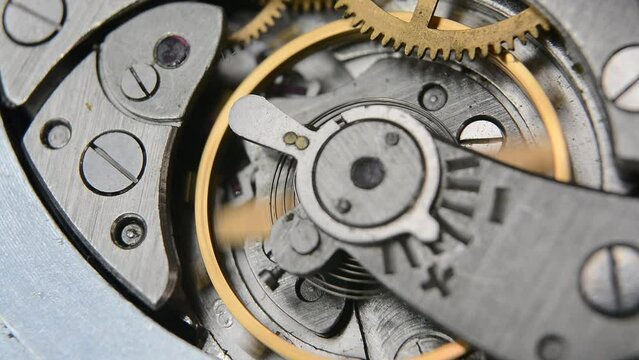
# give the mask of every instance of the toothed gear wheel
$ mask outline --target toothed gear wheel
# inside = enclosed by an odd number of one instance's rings
[[[369,33],[372,40],[382,37],[382,45],[391,45],[396,51],[404,47],[404,52],[409,56],[414,50],[421,59],[428,52],[430,58],[434,59],[440,54],[446,61],[451,57],[451,53],[455,52],[455,58],[461,60],[465,51],[472,60],[479,54],[484,57],[491,53],[501,53],[503,43],[510,49],[514,49],[514,39],[519,38],[525,45],[527,33],[533,37],[538,37],[540,29],[549,30],[551,25],[533,9],[529,8],[516,15],[492,24],[477,28],[453,30],[441,30],[435,29],[439,18],[432,16],[439,0],[419,0],[410,19],[396,16],[385,11],[372,1],[366,0],[337,0],[335,9],[345,8],[345,17],[353,19],[351,23],[363,33]]]
[[[274,25],[276,20],[280,18],[287,5],[287,0],[268,0],[265,3],[261,11],[247,24],[237,31],[232,33],[229,38],[230,42],[237,45],[245,46],[257,39],[271,27]]]
[[[290,4],[291,8],[295,11],[306,11],[304,12],[313,11],[321,11],[327,9],[332,9],[334,5],[334,0],[290,0]]]

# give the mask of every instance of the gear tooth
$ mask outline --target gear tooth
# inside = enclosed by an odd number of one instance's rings
[[[475,60],[477,55],[477,52],[481,49],[477,47],[469,49],[468,50],[468,55],[470,60]]]
[[[362,19],[355,17],[351,20],[351,26],[354,27],[360,27],[358,26],[363,25],[364,21]]]
[[[511,38],[513,39],[508,39],[506,42],[506,47],[511,50],[513,50],[515,46],[515,38]],[[518,38],[522,39],[519,37],[518,37]]]
[[[398,51],[401,47],[403,44],[399,40],[395,39],[394,40],[392,46],[392,47],[394,51]]]
[[[528,39],[526,35],[527,34],[519,34],[517,38],[519,39],[522,44],[522,45],[526,45],[528,41]],[[514,50],[514,47],[513,48]]]
[[[364,23],[363,23],[360,28],[360,32],[363,34],[364,34],[370,30],[371,28],[368,24]]]
[[[431,48],[430,50],[429,48],[429,55],[430,59],[434,61],[437,58],[438,54],[441,51],[438,49],[436,50]]]
[[[374,41],[375,40],[378,38],[381,33],[377,30],[373,28],[370,35],[370,39]]]
[[[482,45],[480,48],[480,53],[481,57],[485,57],[488,56],[489,52],[489,45],[485,44],[487,45]]]
[[[540,33],[538,27],[534,27],[529,30],[529,34],[534,38],[538,38]]]
[[[464,52],[467,52],[467,50],[462,50],[460,51],[455,51],[455,59],[458,61],[462,61],[464,56]]]
[[[386,47],[392,39],[392,37],[386,34],[384,34],[382,39],[381,42],[382,46]]]
[[[417,48],[417,57],[421,59],[423,59],[425,55],[427,48],[423,46]]]
[[[442,59],[446,61],[450,59],[451,51],[451,49],[447,48],[449,49],[442,49]]]
[[[410,56],[411,55],[413,51],[415,46],[413,45],[405,45],[404,48],[404,53],[406,56]]]

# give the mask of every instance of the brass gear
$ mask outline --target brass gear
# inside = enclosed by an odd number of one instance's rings
[[[276,20],[280,18],[287,5],[288,0],[267,0],[262,9],[252,20],[237,31],[232,33],[229,37],[230,42],[235,45],[246,46],[252,41],[257,39],[271,27],[274,25]]]
[[[522,43],[526,43],[526,33],[536,38],[539,34],[539,29],[550,30],[550,24],[534,10],[529,8],[516,15],[495,23],[481,27],[464,30],[443,31],[435,29],[440,19],[432,15],[439,0],[418,0],[416,7],[410,20],[405,21],[388,13],[372,1],[368,0],[337,0],[335,9],[345,8],[345,18],[352,18],[352,25],[359,29],[363,33],[369,33],[372,40],[382,37],[381,43],[385,46],[391,44],[395,50],[399,50],[403,45],[404,51],[409,56],[414,50],[421,59],[428,52],[431,59],[435,59],[440,53],[444,60],[448,60],[454,50],[456,59],[461,60],[465,51],[472,60],[476,57],[477,51],[483,58],[490,53],[500,54],[502,50],[502,44],[506,44],[509,49],[514,49],[514,39],[519,38]]]
[[[295,11],[302,11],[306,12],[311,11],[319,11],[327,9],[333,9],[334,5],[334,0],[290,0],[290,4],[291,8]]]

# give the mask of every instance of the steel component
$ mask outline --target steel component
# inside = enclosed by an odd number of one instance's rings
[[[639,281],[636,276],[639,266],[639,251],[633,246],[621,244],[613,244],[597,250],[586,259],[580,273],[580,287],[585,301],[596,310],[611,316],[622,317],[629,317],[639,312]]]
[[[232,33],[229,37],[229,41],[240,46],[245,46],[257,39],[271,27],[275,24],[275,21],[281,17],[283,12],[286,8],[286,0],[267,0],[261,11],[248,23],[238,30]]]
[[[352,25],[358,28],[363,33],[370,33],[371,40],[375,40],[381,36],[383,45],[391,44],[396,51],[404,47],[404,53],[408,55],[415,51],[418,57],[422,58],[428,52],[431,59],[435,59],[439,54],[446,60],[450,58],[453,51],[457,60],[461,60],[465,52],[473,60],[478,54],[484,57],[491,53],[499,54],[503,50],[502,43],[513,49],[515,39],[519,39],[522,43],[526,43],[526,35],[538,37],[539,29],[550,30],[549,23],[532,9],[525,10],[519,14],[493,24],[473,29],[465,29],[461,27],[452,31],[440,31],[436,29],[436,23],[441,20],[432,15],[439,0],[419,0],[412,16],[397,16],[389,14],[372,1],[368,0],[338,0],[335,5],[337,9],[344,8],[345,17],[352,18]]]
[[[124,132],[116,131],[102,134],[90,142],[84,152],[80,161],[82,178],[90,189],[101,195],[119,195],[129,190],[139,183],[143,173],[146,160],[145,150],[140,141],[130,134]]]
[[[258,275],[262,281],[269,289],[274,290],[279,287],[279,280],[285,273],[285,271],[278,267],[271,269],[265,269],[261,271]]]
[[[65,238],[65,234],[59,229],[38,197],[14,153],[3,125],[0,131],[0,191],[3,195],[0,199],[0,227],[3,237],[0,243],[0,287],[5,290],[0,292],[0,326],[6,325],[10,332],[6,336],[3,329],[0,350],[4,356],[13,356],[56,359],[66,359],[79,357],[101,358],[107,355],[118,358],[207,359],[204,355],[194,347],[178,339],[128,301],[107,282]],[[78,329],[82,329],[82,336],[78,336]],[[122,336],[132,333],[137,336]],[[6,347],[13,343],[12,350]]]
[[[53,37],[46,42],[36,46],[24,46],[12,41],[4,31],[0,31],[0,53],[4,55],[0,67],[0,75],[2,79],[3,95],[7,100],[15,105],[24,105],[30,99],[35,102],[29,105],[37,108],[42,99],[40,94],[33,94],[37,87],[43,83],[45,79],[52,76],[52,72],[65,56],[98,28],[110,20],[118,14],[124,13],[135,6],[147,0],[111,0],[107,2],[99,0],[20,0],[15,3],[34,4],[52,9],[45,14],[46,18],[56,17],[56,5],[65,4],[64,13],[64,24]],[[42,29],[38,24],[42,24],[42,18],[32,16],[23,23],[18,24],[20,29],[26,29],[29,34],[39,33],[42,37]]]
[[[67,145],[70,140],[72,135],[72,131],[69,124],[65,121],[60,119],[55,119],[57,120],[52,120],[46,123],[42,131],[41,136],[41,140],[44,145],[52,149],[60,149]]]
[[[488,120],[480,118],[473,119],[464,126],[459,133],[458,137],[460,145],[475,151],[488,155],[497,154],[502,148],[506,141],[505,135],[500,125],[497,125],[494,120]]]
[[[347,120],[354,125],[345,127],[325,143],[317,158],[313,171],[313,182],[316,195],[323,209],[339,222],[352,226],[371,227],[384,225],[400,217],[410,208],[420,195],[426,176],[426,168],[420,147],[406,130],[392,123],[375,120],[384,118],[386,109],[380,108],[377,113],[369,112],[366,119],[363,115],[356,120]],[[391,132],[397,134],[400,139],[396,146],[387,146],[385,139],[386,134]],[[344,119],[349,115],[343,113]]]
[[[444,107],[448,99],[447,91],[440,85],[436,84],[431,84],[424,87],[422,91],[420,103],[426,110],[431,111],[437,111]]]
[[[410,165],[420,164],[425,174],[423,181],[418,174],[416,184],[402,184],[401,178],[406,172],[399,172],[391,177],[396,181],[389,181],[390,186],[408,186],[407,196],[399,196],[398,209],[391,208],[389,214],[374,206],[382,206],[379,202],[361,211],[351,211],[346,214],[348,223],[355,222],[358,227],[355,228],[344,223],[343,214],[327,214],[324,209],[337,203],[339,195],[326,197],[321,189],[338,186],[334,183],[324,183],[321,177],[314,176],[318,172],[327,176],[331,171],[321,169],[326,150],[334,140],[349,132],[349,126],[341,128],[334,122],[327,122],[315,132],[308,129],[282,112],[263,98],[256,96],[248,96],[237,101],[230,114],[230,127],[237,134],[255,143],[280,151],[296,158],[298,163],[296,177],[298,196],[310,218],[325,232],[342,241],[358,243],[375,243],[396,235],[411,234],[425,242],[435,240],[439,225],[428,215],[428,210],[434,198],[439,179],[439,164],[435,157],[436,152],[429,132],[416,120],[406,113],[390,107],[374,106],[355,108],[341,113],[341,119],[352,126],[361,126],[363,120],[382,118],[394,125],[392,129],[402,129],[412,135],[415,142],[405,141],[406,145],[422,154],[419,158],[407,160]],[[281,139],[289,130],[310,140],[310,146],[302,150],[286,145]],[[376,129],[378,143],[384,144],[384,135],[389,128]],[[404,147],[398,147],[403,160],[411,152]],[[382,211],[382,215],[368,215],[372,210]],[[329,154],[327,162],[339,158]],[[381,196],[378,201],[383,202],[390,199]],[[376,155],[381,156],[383,152],[377,148]],[[343,171],[336,176],[344,175]],[[353,218],[350,214],[357,214]],[[314,184],[313,188],[307,185]],[[314,188],[320,191],[315,193]]]
[[[129,99],[135,101],[142,101],[148,99],[154,95],[157,90],[160,83],[159,75],[152,65],[138,64],[134,64],[123,74],[120,87],[124,95]]]
[[[214,57],[222,26],[220,9],[210,5],[194,3],[177,3],[159,6],[132,19],[108,36],[99,61],[97,52],[91,53],[65,78],[38,113],[23,140],[30,161],[43,187],[57,208],[64,211],[64,218],[74,233],[97,259],[147,305],[154,308],[161,306],[172,293],[177,279],[177,261],[167,217],[166,201],[167,165],[176,130],[174,126],[157,126],[116,107],[106,95],[113,99],[117,96],[129,103],[148,104],[168,96],[159,89],[154,97],[144,102],[132,102],[125,97],[120,88],[121,75],[133,64],[152,62],[155,39],[161,38],[160,34],[175,32],[189,35],[199,47],[191,53],[191,60],[178,69],[168,70],[172,75],[162,74],[163,83],[179,86],[179,94],[154,109],[164,115],[181,116],[210,65],[205,63]],[[112,225],[121,215],[134,213],[144,220],[146,229],[144,241],[134,248],[124,249],[113,240]],[[66,146],[55,150],[42,144],[41,130],[50,119],[64,119],[73,130],[73,135]],[[197,14],[198,21],[189,24],[171,18],[177,14]],[[116,60],[109,60],[110,48],[125,46]],[[113,70],[114,77],[107,77],[104,71],[95,71],[99,67]],[[140,40],[147,33],[135,27],[139,25],[152,32],[151,37]],[[120,44],[113,41],[126,33],[127,39]],[[188,75],[176,78],[183,69],[191,69]],[[122,65],[118,71],[105,63]],[[145,48],[144,57],[136,57],[141,48]],[[134,33],[131,29],[137,29],[139,38],[128,36]],[[112,90],[105,93],[103,85]],[[200,27],[199,22],[208,24]]]
[[[299,286],[298,295],[300,299],[306,302],[314,302],[319,300],[323,297],[325,293],[314,286],[309,282],[302,278]]]
[[[3,16],[3,26],[8,37],[13,41],[20,45],[31,46],[38,45],[47,41],[54,37],[61,29],[64,23],[65,18],[66,6],[63,0],[9,0],[5,6]]]
[[[571,350],[566,359],[581,359],[595,354],[596,358],[608,356],[615,358],[627,357],[639,351],[638,345],[626,340],[639,330],[639,323],[603,319],[582,305],[579,288],[574,283],[574,271],[588,249],[603,245],[605,237],[634,239],[636,224],[633,216],[639,209],[639,201],[562,184],[521,172],[465,151],[435,138],[438,156],[444,167],[442,177],[445,181],[437,185],[438,200],[430,210],[443,232],[461,246],[447,251],[419,252],[411,249],[421,245],[412,239],[388,238],[388,242],[378,246],[334,239],[334,245],[350,254],[396,295],[449,329],[505,358],[536,358],[535,347],[540,331],[555,329]],[[596,322],[597,328],[592,330],[609,345],[606,349],[594,350],[576,329]],[[635,273],[638,254],[635,250],[619,259],[624,268],[620,283],[625,284],[627,276]],[[236,103],[231,114],[231,128],[245,135],[246,124],[235,126],[242,107],[253,105],[243,99]],[[506,326],[529,346],[513,345],[502,342],[501,326]],[[517,308],[523,303],[547,315],[533,322]],[[462,188],[449,186],[454,181],[479,181],[479,186]],[[631,306],[636,307],[637,281],[632,281],[628,292],[631,296]],[[546,294],[564,289],[561,301],[547,302]],[[282,116],[266,106],[261,114],[267,114],[270,124]],[[285,268],[304,265],[305,259],[288,258]],[[480,293],[483,300],[481,316],[472,307]],[[546,290],[532,295],[525,284],[532,283]],[[547,207],[561,209],[562,216],[547,213]],[[307,197],[300,196],[301,206],[308,210]],[[423,134],[410,130],[417,143]],[[514,326],[527,318],[530,324],[525,327]],[[540,254],[544,259],[543,263],[530,254]],[[501,319],[488,329],[491,319]],[[304,168],[301,157],[298,179]],[[382,120],[395,121],[392,116],[384,116]],[[330,243],[331,238],[323,238],[322,245]],[[637,246],[637,240],[629,240],[630,246]],[[516,242],[507,241],[518,233]],[[567,217],[582,221],[566,222]],[[571,240],[578,237],[582,240],[578,244]],[[305,183],[297,183],[298,193],[302,194],[299,188]],[[613,230],[604,224],[615,223]],[[445,237],[438,237],[438,242],[447,241]],[[500,279],[488,283],[483,279]],[[256,115],[244,119],[259,119]],[[396,251],[403,248],[403,256]],[[483,324],[475,329],[472,324]]]
[[[620,2],[611,7],[596,1],[583,0],[569,5],[565,3],[549,0],[527,0],[548,18],[556,27],[567,41],[568,48],[574,55],[574,62],[582,68],[587,81],[584,85],[596,98],[600,92],[601,87],[597,85],[603,83],[603,72],[609,59],[621,49],[635,45],[639,36],[639,28],[622,25],[636,23],[639,17],[639,3],[632,1]],[[596,107],[607,120],[606,125],[611,131],[613,149],[617,164],[626,175],[639,172],[639,149],[636,145],[636,140],[639,135],[639,121],[637,121],[637,113],[623,110],[614,103],[608,100]],[[622,75],[617,75],[625,83],[636,76],[636,65],[622,69]]]
[[[125,23],[107,36],[100,48],[98,67],[99,76],[107,97],[123,112],[145,120],[170,123],[178,123],[188,109],[189,100],[193,97],[200,83],[205,83],[208,79],[207,75],[216,56],[223,29],[223,17],[222,12],[206,4],[189,2],[180,6],[162,6],[154,8]],[[131,101],[121,89],[122,76],[130,74],[130,68],[135,64],[157,65],[152,68],[158,74],[160,84],[155,92],[149,91],[153,96],[143,101]],[[155,83],[151,69],[147,69],[142,72],[147,75],[137,74],[143,84],[150,87]],[[185,50],[186,43],[190,49],[186,55]],[[183,21],[186,17],[190,21]]]
[[[246,328],[261,341],[276,352],[289,358],[304,359],[317,359],[315,354],[292,345],[275,334],[256,317],[237,296],[228,279],[224,277],[221,265],[217,259],[216,253],[220,247],[214,242],[209,225],[209,203],[211,172],[218,163],[216,159],[223,135],[227,132],[229,112],[234,102],[264,85],[271,74],[278,69],[312,48],[320,49],[339,41],[347,41],[356,34],[347,21],[339,21],[316,30],[297,39],[281,49],[261,64],[230,98],[218,117],[211,134],[198,173],[196,204],[196,221],[199,245],[209,274],[217,290],[229,309]],[[554,139],[552,143],[556,158],[555,165],[570,167],[563,159],[560,143],[557,138],[558,121],[548,99],[544,100],[544,93],[524,67],[511,58],[504,66],[523,84],[525,90],[538,108],[544,123]],[[438,349],[434,356],[453,353],[462,354],[467,350],[460,343]],[[438,26],[443,29],[450,24],[443,20]],[[562,170],[555,175],[562,179],[566,172]],[[455,25],[450,25],[453,30]]]
[[[622,110],[633,112],[639,112],[639,65],[639,45],[631,45],[620,50],[611,56],[604,67],[602,74],[602,87],[605,95],[609,101],[613,103]]]

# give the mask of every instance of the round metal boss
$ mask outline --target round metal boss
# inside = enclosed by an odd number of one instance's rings
[[[314,174],[314,185],[317,196],[322,206],[334,219],[350,226],[367,227],[378,226],[393,220],[413,205],[415,198],[419,195],[425,176],[424,162],[420,149],[408,132],[400,127],[389,122],[377,120],[366,120],[357,122],[337,132],[325,145],[317,157]],[[388,133],[396,134],[397,141],[387,142]]]

